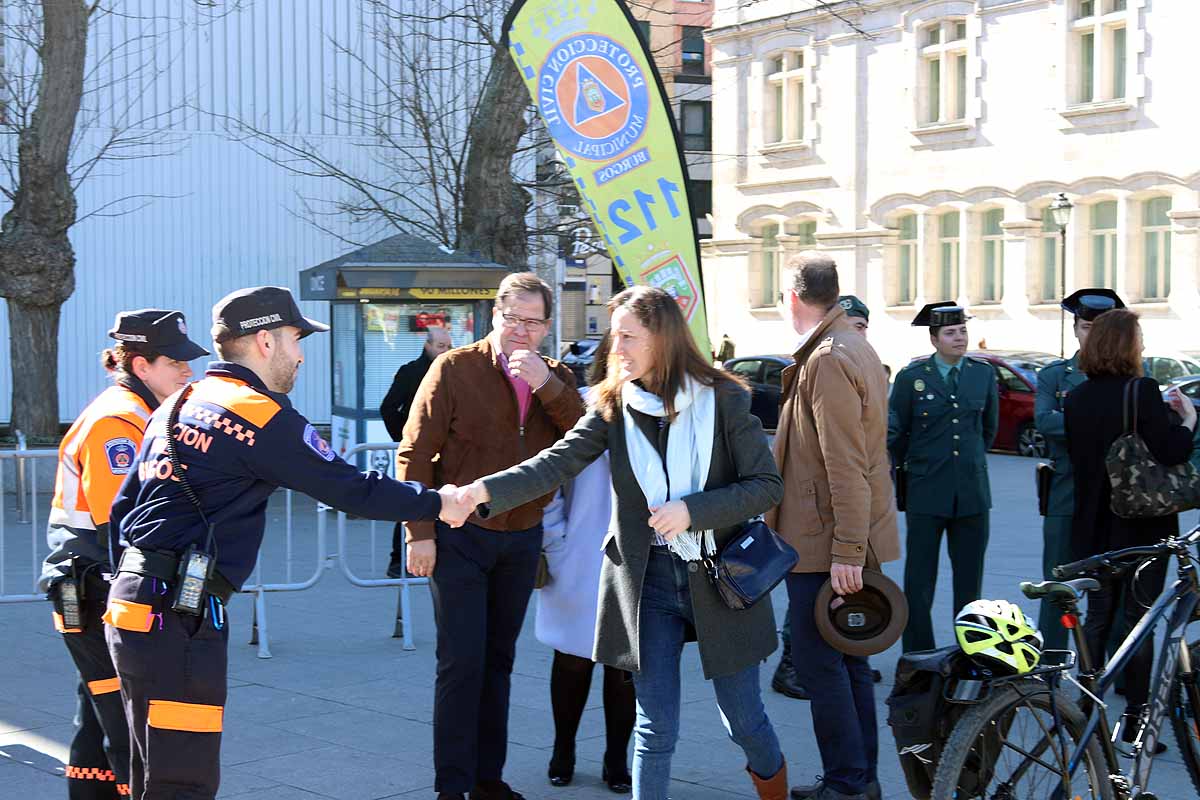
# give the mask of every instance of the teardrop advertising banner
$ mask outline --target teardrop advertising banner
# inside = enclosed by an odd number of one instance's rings
[[[661,78],[635,27],[635,21],[622,0],[517,0],[504,21],[504,40],[589,213],[626,285],[651,285],[664,289],[676,299],[703,354],[710,352],[701,280],[698,236],[687,192],[687,171],[679,136]]]

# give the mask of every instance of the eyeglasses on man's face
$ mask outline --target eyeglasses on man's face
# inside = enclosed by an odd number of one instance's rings
[[[518,327],[523,327],[529,331],[539,331],[545,327],[550,320],[542,319],[531,319],[508,313],[502,313],[503,324],[507,328],[514,329]]]

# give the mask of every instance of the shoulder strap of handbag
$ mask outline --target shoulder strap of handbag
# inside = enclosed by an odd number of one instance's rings
[[[1128,380],[1125,386],[1123,409],[1123,426],[1125,434],[1137,434],[1138,404],[1138,384],[1141,379],[1136,377]]]

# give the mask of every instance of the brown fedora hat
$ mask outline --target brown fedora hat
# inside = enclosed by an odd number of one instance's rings
[[[827,580],[817,594],[814,613],[816,626],[827,643],[840,652],[855,656],[870,656],[885,651],[900,638],[908,621],[908,607],[906,599],[900,587],[880,571],[863,569],[863,590],[841,598],[834,593],[831,582]]]

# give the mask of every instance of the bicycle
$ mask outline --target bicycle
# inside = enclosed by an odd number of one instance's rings
[[[1063,612],[1062,622],[1071,632],[1079,658],[1069,651],[1045,651],[1040,667],[1024,675],[959,682],[946,700],[971,704],[951,730],[935,773],[932,800],[1083,800],[1158,800],[1148,789],[1152,762],[1168,715],[1192,783],[1200,795],[1200,695],[1195,668],[1200,666],[1200,643],[1183,646],[1185,627],[1200,616],[1200,580],[1193,548],[1200,540],[1200,527],[1157,544],[1112,551],[1055,568],[1056,580],[1019,584],[1026,598],[1055,600]],[[1079,600],[1102,585],[1097,578],[1119,578],[1159,557],[1176,556],[1178,578],[1161,593],[1106,664],[1093,670],[1080,621]],[[1117,739],[1105,713],[1104,694],[1144,642],[1153,640],[1157,623],[1167,618],[1166,635],[1156,653],[1147,708],[1124,750],[1118,750]],[[1064,682],[1080,689],[1082,704],[1064,691]],[[1118,754],[1133,759],[1128,771],[1122,770]],[[1070,673],[1078,662],[1078,677]]]

